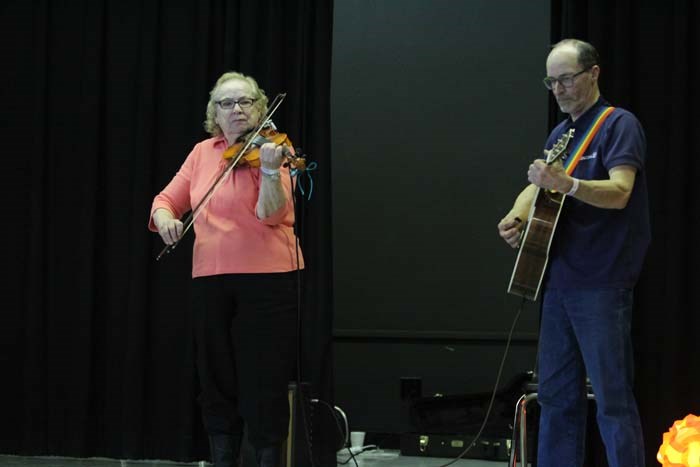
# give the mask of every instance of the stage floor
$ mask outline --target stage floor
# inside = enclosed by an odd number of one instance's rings
[[[358,467],[439,467],[445,465],[453,459],[442,458],[401,456],[398,450],[378,450],[376,451],[367,451],[355,456]],[[472,459],[461,459],[449,465],[452,467],[493,467],[498,466],[503,467],[507,466],[508,461],[491,461]],[[337,458],[338,466],[344,467],[346,466],[355,467],[354,463],[347,454],[342,453],[338,453]]]
[[[0,455],[0,466],[5,467],[212,467],[209,462],[178,463],[170,461],[121,460],[98,458],[90,458],[84,459],[60,457],[28,457],[5,455]],[[389,450],[379,450],[377,451],[368,451],[356,456],[358,467],[440,467],[452,459],[409,457],[411,456],[399,456],[399,451]],[[508,462],[468,459],[455,462],[450,467],[485,467],[506,466]],[[352,460],[344,464],[340,464],[348,460],[348,455],[338,454],[338,465],[354,467],[355,465]]]

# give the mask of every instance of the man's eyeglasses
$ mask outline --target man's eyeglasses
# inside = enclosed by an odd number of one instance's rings
[[[222,109],[226,110],[230,110],[234,108],[237,103],[241,109],[245,109],[249,108],[254,104],[257,99],[247,98],[237,99],[227,98],[214,102]]]
[[[558,83],[565,88],[569,88],[573,86],[576,77],[591,69],[593,65],[592,65],[574,74],[569,75],[565,75],[558,78],[548,76],[543,79],[544,86],[549,90],[553,89],[555,83]]]

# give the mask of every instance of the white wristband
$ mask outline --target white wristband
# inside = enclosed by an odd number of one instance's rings
[[[573,182],[571,189],[565,194],[568,196],[573,197],[577,191],[578,190],[580,181],[576,178],[572,178]]]
[[[276,175],[280,173],[280,170],[278,169],[268,169],[262,166],[260,168],[261,172],[267,175]]]

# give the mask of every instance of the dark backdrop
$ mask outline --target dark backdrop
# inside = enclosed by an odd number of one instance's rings
[[[508,211],[518,190],[523,188],[523,167],[540,154],[542,142],[547,133],[547,90],[538,84],[543,65],[532,57],[542,56],[549,42],[549,0],[523,2],[519,0],[433,0],[428,8],[424,0],[383,1],[337,0],[335,7],[332,83],[333,177],[333,278],[334,328],[337,333],[411,337],[445,335],[468,337],[501,336],[508,331],[502,316],[516,308],[517,299],[504,308],[504,295],[512,268],[512,254],[494,232],[499,219]],[[535,314],[526,313],[517,334],[534,336],[537,320]]]
[[[402,397],[401,378],[419,378],[423,395],[488,394],[493,387],[500,358],[520,300],[505,293],[515,258],[496,233],[496,226],[526,182],[523,175],[529,162],[540,155],[542,143],[547,134],[547,90],[541,84],[543,62],[550,39],[550,0],[431,0],[335,0],[332,86],[333,300],[337,403],[347,412],[352,430],[385,433],[422,430],[408,424]],[[503,386],[534,365],[538,312],[531,304],[521,315],[501,381]],[[509,406],[506,415],[493,413],[493,419],[507,433],[513,410]]]
[[[309,265],[305,279],[302,379],[313,382],[312,391],[326,401],[331,395],[329,257],[324,221],[328,218],[329,124],[329,88],[332,3],[325,1],[244,1],[216,0],[138,1],[76,0],[68,2],[15,0],[2,2],[0,32],[2,52],[2,126],[9,214],[5,268],[8,272],[0,338],[8,348],[2,370],[2,403],[0,452],[11,453],[189,460],[208,457],[195,398],[197,392],[187,312],[192,236],[163,261],[154,262],[163,243],[146,228],[152,199],[172,177],[196,142],[208,136],[202,128],[209,91],[222,71],[235,70],[254,76],[271,97],[280,91],[289,93],[274,120],[320,167],[314,174],[314,197],[299,208],[302,243]]]

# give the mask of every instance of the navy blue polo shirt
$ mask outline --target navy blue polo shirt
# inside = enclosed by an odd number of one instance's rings
[[[545,286],[553,288],[585,288],[600,287],[633,288],[638,278],[650,240],[650,233],[647,186],[645,173],[646,139],[640,123],[632,113],[617,107],[607,118],[577,165],[571,176],[583,180],[609,180],[609,170],[618,165],[630,165],[637,169],[633,191],[625,209],[605,209],[595,207],[571,197],[566,198],[554,235],[550,252],[550,264]],[[575,129],[574,137],[568,148],[574,148],[584,136],[602,107],[611,105],[602,98],[575,122],[568,118],[559,124],[550,134],[545,146],[550,149],[560,137],[571,128]]]

